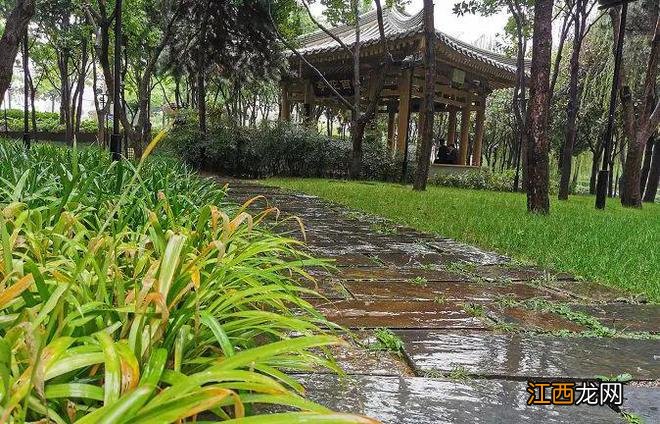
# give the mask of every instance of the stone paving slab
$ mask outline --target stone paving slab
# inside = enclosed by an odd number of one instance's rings
[[[551,272],[531,267],[522,268],[517,266],[497,265],[485,265],[476,267],[470,272],[475,276],[486,279],[499,280],[524,281],[537,281],[541,282],[546,279],[551,280],[573,280],[571,274]]]
[[[534,298],[542,298],[548,300],[563,300],[559,296],[541,289],[521,283],[514,283],[507,285],[495,286],[466,282],[438,281],[425,282],[424,284],[417,284],[412,280],[405,281],[344,281],[343,286],[357,299],[363,300],[376,299],[425,300],[433,300],[483,302],[492,302],[505,296],[518,300]]]
[[[459,273],[441,270],[401,268],[389,267],[367,268],[353,267],[339,270],[337,276],[343,280],[354,281],[373,281],[375,282],[388,281],[396,282],[420,277],[425,279],[429,282],[447,282],[470,281],[470,278]]]
[[[602,324],[608,327],[621,331],[647,332],[660,333],[660,305],[652,304],[647,305],[618,303],[619,304],[585,305],[570,305],[573,309],[587,313],[593,316]]]
[[[328,348],[337,364],[345,373],[353,375],[392,376],[414,376],[413,372],[403,356],[392,352],[371,350],[367,347],[375,342],[375,337],[367,332],[357,332],[353,341],[347,337],[342,337],[347,341],[347,345],[331,346]],[[320,371],[325,374],[332,373],[325,368]]]
[[[334,410],[365,415],[376,418],[386,424],[438,424],[451,423],[462,424],[483,423],[498,424],[543,423],[551,424],[566,423],[623,423],[621,417],[606,406],[528,406],[526,402],[529,396],[526,390],[526,383],[498,380],[479,380],[457,381],[412,377],[354,376],[342,379],[331,375],[316,376],[297,376],[306,388],[308,397]]]
[[[621,409],[626,412],[632,413],[643,419],[646,424],[660,423],[660,387],[646,387],[624,386],[624,401]]]
[[[267,206],[279,208],[281,215],[270,214],[265,221],[273,231],[303,241],[300,223],[289,216],[299,216],[305,225],[306,249],[312,255],[334,260],[336,271],[318,268],[310,270],[318,284],[305,282],[303,286],[316,289],[327,299],[309,298],[330,320],[351,328],[393,327],[404,342],[406,364],[389,352],[372,352],[354,340],[349,346],[333,349],[338,362],[355,380],[348,386],[325,372],[304,376],[311,396],[334,409],[371,415],[388,423],[424,423],[620,422],[621,416],[607,408],[589,407],[526,407],[525,380],[530,377],[583,379],[628,372],[639,382],[660,387],[660,341],[651,340],[563,338],[523,333],[500,333],[506,330],[580,331],[581,327],[557,315],[513,307],[505,298],[516,300],[539,298],[556,303],[583,304],[570,306],[596,317],[604,325],[627,331],[657,331],[657,306],[615,303],[644,301],[597,283],[577,281],[573,276],[523,265],[495,253],[395,224],[389,221],[310,196],[230,179],[229,200],[245,201],[261,195],[249,208],[250,212],[259,212]],[[657,422],[658,387],[635,387],[623,406],[652,422]],[[470,303],[484,308],[493,320],[473,317],[463,310],[462,303]],[[419,376],[462,375],[468,373],[485,379],[458,381],[423,378]],[[407,376],[413,371],[418,377]]]
[[[549,312],[531,310],[520,307],[494,308],[489,307],[489,317],[498,322],[515,325],[521,329],[534,331],[553,332],[567,330],[573,332],[581,332],[588,329],[585,327],[575,323],[555,313]]]
[[[602,375],[607,376],[628,373],[636,380],[660,380],[660,343],[656,340],[638,340],[615,338],[567,338],[547,336],[514,334],[502,335],[489,332],[471,332],[410,330],[396,332],[404,342],[404,350],[416,372],[420,374],[436,371],[449,372],[459,367],[474,375],[493,377],[534,378],[554,379],[561,378],[587,379]]]
[[[314,291],[326,299],[331,300],[338,300],[352,298],[351,294],[338,279],[324,278],[316,281],[304,280],[301,282],[301,286]],[[302,293],[301,297],[305,299],[319,299],[319,296],[307,293]]]
[[[314,302],[311,303],[331,321],[342,326],[350,328],[377,328],[381,327],[398,329],[413,328],[428,328],[486,329],[485,325],[478,319],[469,315],[456,304],[440,304],[430,301],[415,301],[381,300],[368,301],[352,300],[343,300],[326,303]]]
[[[451,253],[457,256],[461,261],[483,265],[490,265],[503,264],[507,263],[509,259],[496,253],[482,250],[472,246],[449,239],[427,241],[425,244],[442,253]]]
[[[599,283],[587,281],[581,281],[567,280],[563,281],[553,282],[547,286],[554,290],[565,293],[585,303],[609,303],[615,301],[620,301],[625,302],[633,300],[635,298],[621,290],[609,287]]]
[[[380,262],[374,257],[361,253],[344,253],[342,254],[337,254],[332,257],[334,261],[334,265],[342,267],[373,267],[380,266]]]

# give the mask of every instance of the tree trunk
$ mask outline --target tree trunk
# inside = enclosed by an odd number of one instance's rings
[[[592,162],[590,179],[589,184],[589,194],[594,195],[596,191],[597,176],[598,174],[600,161],[601,157],[600,153],[602,149],[602,142],[599,141],[596,146],[595,152],[592,152]]]
[[[645,202],[654,203],[659,184],[660,180],[660,141],[656,141],[653,151],[650,169],[644,194],[643,201]]]
[[[29,56],[28,33],[26,28],[22,44],[22,60],[24,85],[23,89],[24,99],[24,114],[23,118],[24,126],[23,125],[25,146],[28,150],[30,146],[30,137],[29,133],[30,129],[29,124],[29,103],[30,91],[29,86],[31,85],[29,81],[30,78],[29,73]]]
[[[359,179],[361,175],[363,155],[362,144],[366,122],[361,122],[360,115],[361,84],[360,83],[360,30],[358,4],[358,0],[351,0],[355,22],[355,42],[353,54],[353,81],[355,93],[354,94],[354,110],[352,116],[351,130],[352,148],[351,164],[349,172],[350,179]]]
[[[530,86],[530,100],[527,130],[527,206],[529,212],[543,214],[548,214],[550,209],[549,198],[549,161],[548,146],[549,90],[552,47],[552,16],[554,0],[538,0],[535,5],[534,18],[534,28]]]
[[[26,68],[27,74],[27,78],[29,86],[30,105],[31,109],[30,111],[32,132],[35,133],[38,131],[37,124],[35,102],[36,92],[36,88],[33,81],[29,67]]]
[[[366,122],[363,120],[354,120],[351,126],[351,131],[350,129],[352,145],[351,166],[349,172],[350,179],[359,179],[361,175],[363,155],[362,143],[366,126]]]
[[[567,200],[569,195],[573,151],[577,132],[577,118],[579,106],[579,61],[581,46],[581,35],[582,31],[581,24],[581,15],[578,11],[574,20],[574,28],[573,51],[571,56],[570,65],[569,99],[567,107],[567,117],[565,139],[561,159],[561,174],[559,192],[558,196],[559,200]],[[583,0],[578,0],[578,10]]]
[[[421,135],[420,151],[418,155],[418,163],[414,182],[413,189],[422,191],[426,189],[431,151],[432,150],[434,115],[435,77],[435,46],[436,34],[434,25],[433,0],[424,0],[424,53],[425,71],[424,96],[422,104]]]
[[[581,165],[581,156],[577,156],[575,166],[575,170],[574,170],[572,179],[571,184],[571,190],[573,190],[574,191],[577,186],[580,171]]]
[[[622,205],[630,207],[641,207],[640,173],[640,167],[642,159],[642,149],[636,147],[629,147],[625,165],[623,169],[623,173],[620,191],[621,195],[621,201]],[[632,141],[629,146],[633,146],[639,144],[635,141]]]
[[[660,103],[657,103],[655,98],[656,80],[658,73],[658,62],[660,54],[660,19],[656,5],[653,18],[656,24],[650,36],[651,50],[646,69],[644,83],[644,90],[641,105],[635,113],[631,98],[628,87],[623,86],[621,99],[624,112],[624,118],[628,132],[629,140],[625,164],[623,171],[621,189],[621,204],[626,207],[641,207],[642,195],[640,187],[641,183],[641,167],[644,147],[651,136],[656,130],[660,121]],[[634,127],[635,131],[629,129]]]
[[[89,58],[88,44],[87,40],[84,40],[81,47],[82,53],[77,84],[77,89],[78,93],[77,102],[74,106],[75,110],[75,117],[74,130],[76,134],[80,132],[82,118],[83,98],[85,87],[85,82],[87,77]]]
[[[641,171],[640,184],[640,192],[644,194],[645,187],[646,187],[651,164],[651,160],[653,153],[655,141],[655,137],[651,136],[647,142],[646,147],[644,153],[644,158],[642,167]]]
[[[31,19],[35,12],[35,0],[17,0],[16,5],[7,18],[3,35],[0,39],[0,104],[2,103],[6,91],[11,83],[13,72],[13,67],[20,43]]]
[[[61,81],[61,91],[60,120],[65,126],[65,142],[70,145],[71,145],[73,139],[72,110],[72,99],[71,86],[69,76],[69,70],[68,55],[67,51],[62,51],[58,60],[58,65]]]
[[[207,30],[208,14],[206,13],[200,18],[200,42],[198,43],[197,60],[197,96],[199,120],[199,129],[202,137],[206,137],[207,129],[206,104],[206,84],[205,75],[206,69],[205,52],[203,51],[206,41]]]

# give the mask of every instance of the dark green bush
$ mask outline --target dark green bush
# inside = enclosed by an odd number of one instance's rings
[[[498,191],[512,191],[515,177],[515,170],[507,170],[503,172],[494,172],[488,168],[483,168],[478,170],[468,171],[463,173],[443,174],[438,174],[431,178],[430,183],[437,185],[461,188],[476,189]]]
[[[249,128],[224,123],[211,125],[206,138],[202,137],[197,128],[197,119],[194,113],[187,112],[180,115],[175,126],[168,136],[167,145],[173,149],[188,163],[199,169],[237,177],[250,178],[263,178],[275,176],[342,178],[347,178],[351,157],[351,141],[328,137],[317,133],[299,125],[281,122],[264,124],[256,128]],[[401,181],[402,157],[391,157],[386,146],[376,137],[365,137],[364,146],[363,173],[362,178],[368,180]],[[407,174],[411,176],[414,170],[410,162]]]
[[[58,113],[46,112],[36,112],[36,119],[37,131],[46,132],[64,132],[65,128],[64,124],[60,124]],[[7,117],[7,126],[9,131],[23,131],[24,127],[24,114],[22,109],[9,109],[6,111]],[[97,131],[98,125],[96,121],[91,119],[86,119],[81,122],[81,132],[88,132],[92,133]],[[0,118],[0,127],[4,129],[4,111]],[[29,120],[30,129],[32,129],[32,119],[30,113]]]

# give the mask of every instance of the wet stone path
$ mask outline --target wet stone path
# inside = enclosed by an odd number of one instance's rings
[[[420,232],[310,196],[242,181],[217,179],[230,185],[229,199],[241,203],[256,196],[264,196],[251,207],[257,211],[273,205],[283,213],[273,225],[274,230],[302,239],[299,222],[285,217],[295,215],[304,222],[307,250],[317,257],[332,259],[336,270],[312,270],[316,281],[304,283],[324,296],[309,299],[330,321],[352,330],[348,346],[334,349],[335,357],[348,375],[342,378],[323,371],[299,376],[311,398],[338,411],[364,414],[388,423],[516,423],[520,422],[575,423],[660,422],[660,307],[599,284],[576,280],[569,275],[542,270],[452,240]],[[623,406],[528,405],[527,381],[579,381],[603,378],[626,380]]]

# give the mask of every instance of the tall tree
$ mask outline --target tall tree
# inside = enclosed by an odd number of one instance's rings
[[[628,139],[628,147],[622,176],[621,191],[621,202],[624,207],[641,207],[642,197],[641,188],[641,166],[644,149],[649,139],[657,129],[660,124],[660,103],[656,98],[656,91],[660,50],[660,25],[659,6],[656,1],[649,11],[649,35],[650,51],[646,67],[641,99],[635,104],[630,87],[623,78],[621,85],[621,102],[623,107],[624,125]],[[618,10],[613,10],[611,14],[614,27],[617,28],[620,17]]]
[[[3,35],[0,39],[0,104],[4,99],[4,95],[11,82],[14,64],[20,43],[25,33],[29,23],[35,12],[35,0],[17,0],[14,7],[8,16]]]
[[[580,93],[581,89],[579,81],[580,75],[580,55],[584,39],[591,27],[588,23],[588,18],[596,2],[595,0],[576,0],[570,5],[573,16],[572,22],[574,27],[572,51],[570,62],[569,98],[566,110],[567,119],[565,126],[565,138],[561,153],[560,180],[560,184],[558,196],[559,200],[564,200],[568,199],[572,166],[572,160],[574,147],[577,134],[577,118],[580,105]]]
[[[38,34],[37,39],[42,41],[42,53],[35,56],[35,66],[45,72],[53,87],[60,93],[60,123],[65,125],[65,140],[69,143],[73,142],[73,134],[79,130],[82,111],[82,98],[84,91],[85,83],[91,64],[89,57],[89,39],[91,35],[91,28],[87,25],[78,0],[51,0],[39,4],[35,20],[37,24]]]
[[[643,200],[645,202],[652,203],[654,202],[660,181],[660,140],[654,138],[655,142],[649,167],[650,168],[646,182]]]
[[[548,131],[550,96],[550,74],[552,50],[552,21],[554,0],[537,0],[535,4],[531,71],[530,76],[530,100],[527,129],[527,210],[533,213],[548,214],[550,210],[549,195],[549,148]]]
[[[514,152],[518,166],[522,166],[524,180],[526,173],[525,139],[526,134],[527,97],[526,92],[527,87],[526,58],[530,33],[531,14],[534,8],[535,0],[464,0],[455,4],[453,12],[460,16],[469,13],[473,14],[478,13],[484,16],[490,16],[499,12],[505,11],[509,14],[510,18],[505,28],[505,32],[514,46],[511,50],[515,51],[517,68],[516,73],[516,83],[513,91],[512,106],[516,123],[516,142],[514,148]],[[516,173],[515,190],[519,187],[518,175]]]
[[[413,188],[416,190],[425,190],[427,182],[429,165],[432,147],[434,115],[435,87],[435,58],[436,36],[434,20],[434,10],[433,0],[424,0],[424,55],[425,73],[424,90],[422,108],[420,151],[418,155],[418,163]]]
[[[379,99],[385,83],[385,77],[389,68],[393,63],[393,58],[389,50],[385,30],[381,0],[375,0],[377,23],[379,34],[379,39],[383,52],[379,65],[369,71],[369,83],[366,107],[361,106],[362,97],[361,84],[362,70],[360,64],[360,17],[361,7],[371,3],[353,0],[348,4],[340,0],[322,0],[322,4],[327,5],[326,14],[331,25],[344,22],[354,26],[355,36],[355,41],[351,49],[335,34],[315,19],[310,10],[305,0],[303,0],[311,21],[322,31],[328,35],[346,52],[351,55],[353,68],[353,83],[354,95],[352,100],[345,98],[330,84],[322,73],[305,59],[296,49],[294,45],[280,35],[280,40],[310,68],[332,92],[340,103],[345,106],[351,113],[351,130],[352,154],[349,175],[351,179],[357,179],[361,176],[363,155],[363,142],[366,126],[375,117]],[[391,7],[396,7],[402,0],[389,0],[386,4]]]

